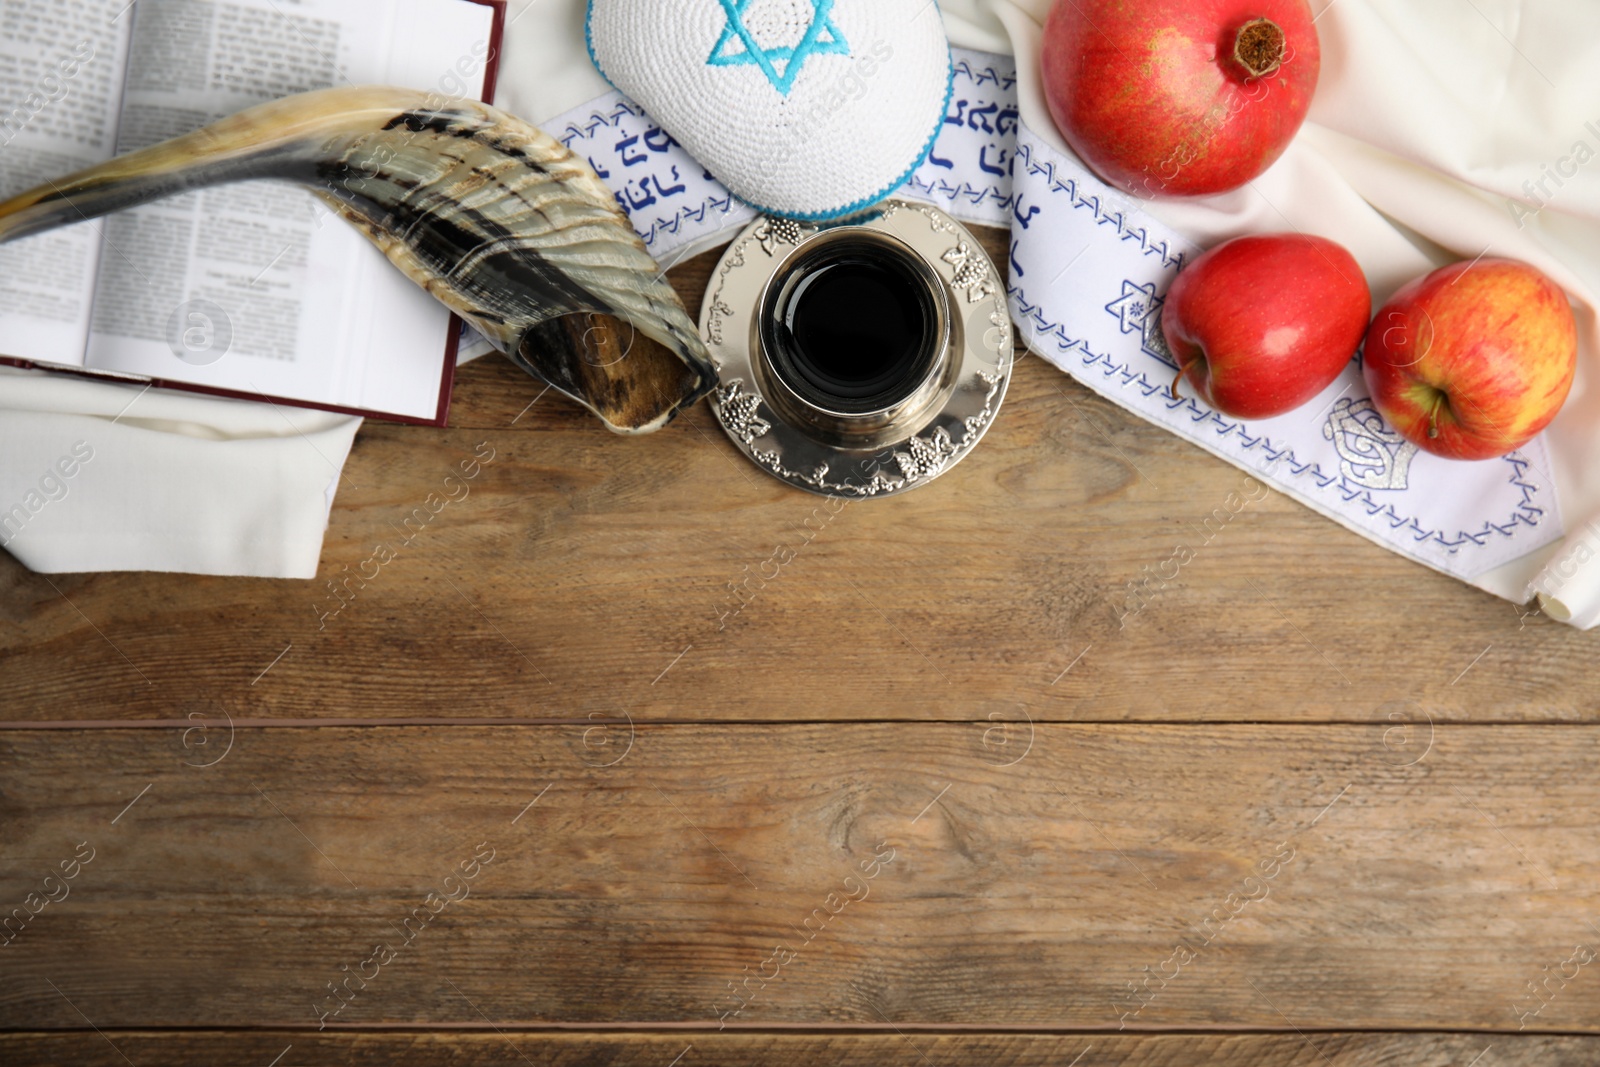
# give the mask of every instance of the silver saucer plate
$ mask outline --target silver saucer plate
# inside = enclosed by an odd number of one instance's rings
[[[888,496],[924,485],[954,466],[970,452],[991,425],[1003,401],[1014,363],[1014,339],[1001,279],[979,242],[960,223],[931,205],[891,199],[870,214],[826,227],[768,216],[756,221],[733,241],[716,267],[702,308],[700,328],[720,377],[711,406],[731,440],[757,464],[791,486],[825,495],[858,498]],[[770,283],[811,243],[847,226],[897,239],[923,259],[943,285],[946,348],[935,375],[918,394],[918,402],[886,411],[881,419],[843,434],[795,409],[766,366],[761,351],[759,315]]]

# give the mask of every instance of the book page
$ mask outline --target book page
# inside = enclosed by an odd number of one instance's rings
[[[109,158],[113,153],[127,33],[131,20],[122,0],[0,0],[0,201]],[[0,245],[0,355],[74,366],[83,364],[96,266],[102,247],[99,223],[88,223]]]
[[[104,257],[95,302],[88,366],[270,396],[427,418],[436,411],[449,325],[448,312],[402,276],[375,248],[308,191],[287,182],[253,181],[206,189],[107,219],[107,244],[123,254]],[[177,135],[261,102],[332,85],[390,84],[436,91],[464,55],[479,67],[468,96],[480,93],[493,9],[461,0],[409,0],[358,4],[343,0],[139,0],[135,12],[118,149],[125,152]]]

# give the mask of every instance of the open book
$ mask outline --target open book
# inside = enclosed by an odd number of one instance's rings
[[[460,324],[313,194],[288,182],[254,181],[202,191],[0,246],[0,355],[9,363],[133,378],[205,392],[254,397],[399,421],[444,425]],[[262,102],[333,85],[385,84],[428,91],[440,100],[491,99],[505,0],[0,0],[0,200],[106,159],[178,135]]]

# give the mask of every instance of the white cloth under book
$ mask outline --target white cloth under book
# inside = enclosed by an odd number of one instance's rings
[[[305,409],[96,382],[0,366],[0,543],[37,573],[138,570],[314,579],[334,493],[360,420]]]

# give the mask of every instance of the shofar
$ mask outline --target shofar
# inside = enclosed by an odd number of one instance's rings
[[[587,407],[618,433],[645,433],[659,428],[714,387],[717,376],[694,324],[607,188],[585,162],[540,129],[484,104],[454,101],[435,107],[421,91],[371,87],[311,92],[252,108],[193,133],[123,156],[0,203],[0,242],[94,218],[201,187],[256,178],[284,179],[305,185],[374,242],[398,268],[480,332],[516,364]]]

